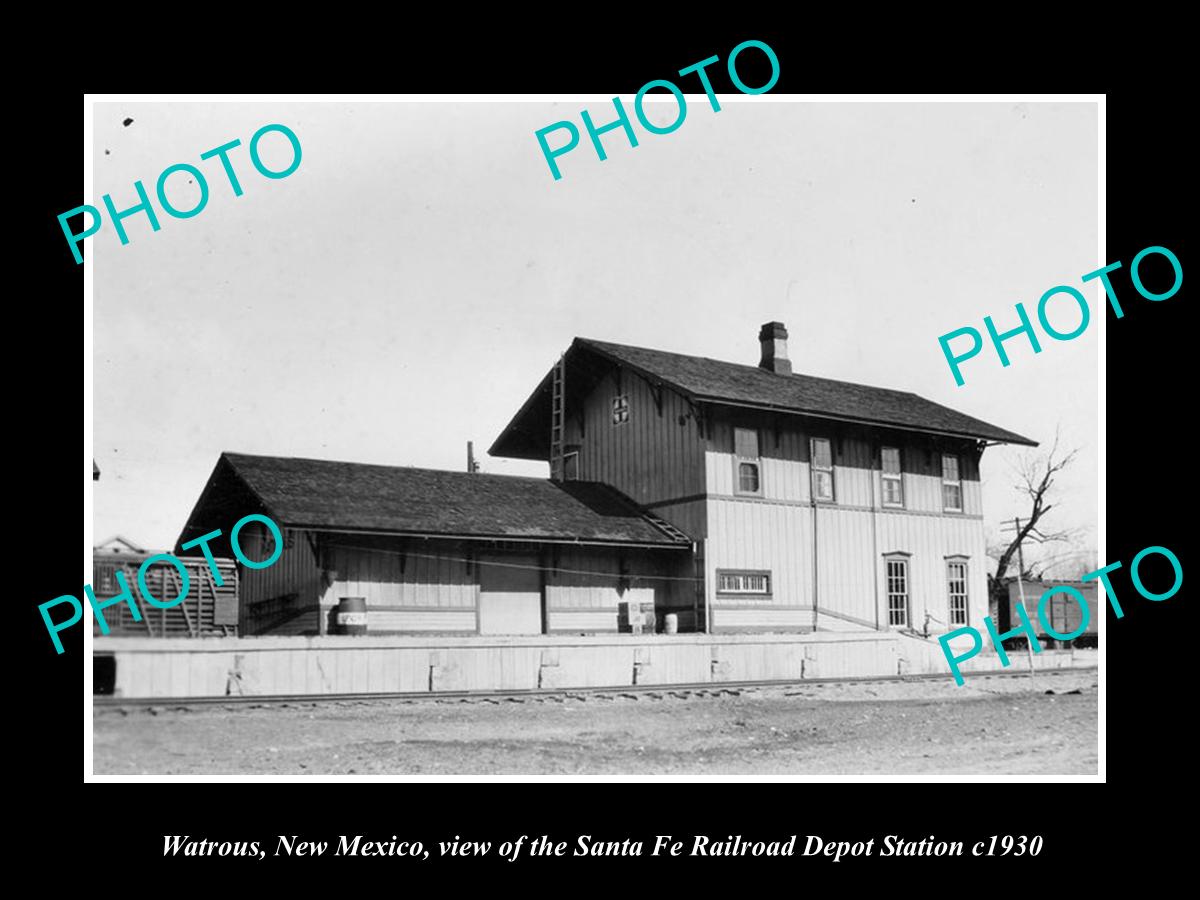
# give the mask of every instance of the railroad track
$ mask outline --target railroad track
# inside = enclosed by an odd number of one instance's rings
[[[92,696],[95,710],[163,709],[172,710],[208,707],[263,707],[316,706],[330,704],[367,704],[387,702],[490,703],[554,702],[627,699],[642,700],[688,699],[698,697],[738,696],[746,692],[769,688],[776,689],[838,684],[909,683],[951,680],[950,674],[936,674],[716,682],[669,685],[646,685],[576,688],[551,688],[497,691],[417,692],[314,694],[248,695],[172,698],[127,698],[99,695]],[[973,673],[965,686],[978,679],[1030,677],[1026,671]],[[1035,672],[1035,677],[1042,679],[1069,673],[1097,671],[1097,666],[1058,669]]]

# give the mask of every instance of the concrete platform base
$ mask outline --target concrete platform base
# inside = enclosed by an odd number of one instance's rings
[[[448,692],[632,686],[942,674],[951,679],[950,669],[937,643],[894,633],[818,633],[804,634],[706,635],[619,635],[499,637],[264,637],[204,639],[94,638],[97,678],[103,669],[115,696],[130,698],[172,698],[306,694]],[[1035,670],[1096,666],[1096,651],[1086,651],[1046,651],[1034,656]],[[962,665],[964,673],[1002,670],[995,652],[981,654]],[[1010,672],[1027,667],[1025,652],[1011,654]]]

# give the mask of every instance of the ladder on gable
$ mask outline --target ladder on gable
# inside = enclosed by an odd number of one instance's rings
[[[550,466],[551,480],[558,482],[564,480],[565,370],[565,358],[561,355],[552,371],[552,411],[551,434]]]

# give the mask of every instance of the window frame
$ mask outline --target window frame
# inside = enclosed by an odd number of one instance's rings
[[[941,475],[943,512],[952,512],[961,513],[965,511],[961,458],[959,454],[941,452]],[[946,488],[951,486],[957,488],[958,506],[954,507],[947,504],[946,493]],[[946,463],[947,459],[953,459],[957,478],[949,481],[946,476]]]
[[[882,507],[900,509],[905,508],[905,494],[903,474],[903,453],[901,447],[890,445],[880,445],[880,465],[881,485],[880,502]],[[894,474],[886,473],[884,458],[887,450],[894,450],[897,457],[898,472]],[[888,482],[895,482],[899,489],[899,502],[888,502],[886,486]]]
[[[564,452],[562,458],[562,467],[561,472],[563,481],[575,481],[579,480],[579,450]]]
[[[733,426],[733,483],[735,495],[759,497],[764,496],[763,483],[763,468],[761,464],[761,437],[759,429]],[[753,457],[741,456],[738,451],[738,431],[750,433],[754,436],[754,445],[757,455]],[[755,466],[757,488],[753,490],[743,489],[741,475],[741,468],[743,464]]]
[[[720,598],[734,598],[768,600],[773,600],[773,570],[729,569],[717,568],[716,573],[716,596]],[[760,577],[765,579],[765,591],[757,591],[745,589],[733,590],[722,590],[722,580],[727,577]]]
[[[832,438],[824,437],[809,437],[809,444],[810,457],[809,461],[810,475],[810,496],[813,501],[818,503],[835,504],[837,500],[837,492],[833,444]],[[829,467],[819,467],[816,462],[817,456],[815,447],[819,441],[827,444],[829,448]],[[827,472],[829,476],[829,497],[817,497],[817,472]]]
[[[611,405],[611,409],[610,420],[613,427],[628,423],[630,418],[630,406],[628,394],[622,393],[613,397]]]
[[[948,605],[948,625],[953,626],[964,626],[968,624],[970,595],[969,582],[969,557],[962,555],[945,557],[946,570]],[[961,582],[962,586],[962,617],[961,621],[955,621],[955,600],[956,596],[952,586],[955,580],[951,574],[953,566],[962,566]]]
[[[910,553],[898,551],[883,555],[885,565],[884,574],[884,593],[886,606],[887,624],[888,629],[898,628],[912,628],[912,595]],[[893,596],[904,596],[903,622],[893,622]],[[892,578],[903,578],[903,594],[892,591]],[[902,575],[893,576],[891,568],[893,564],[902,565],[903,571]]]

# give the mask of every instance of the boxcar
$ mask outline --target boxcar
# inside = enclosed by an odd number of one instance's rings
[[[238,632],[238,570],[234,559],[214,559],[223,583],[218,585],[207,560],[202,557],[186,557],[181,560],[188,572],[189,589],[184,601],[165,610],[147,603],[140,590],[137,578],[139,568],[150,553],[93,555],[93,591],[99,601],[119,594],[121,588],[115,576],[118,571],[122,572],[141,614],[141,620],[136,622],[127,603],[114,604],[103,611],[111,635],[162,637],[236,636]],[[146,570],[146,587],[155,599],[172,599],[180,595],[181,579],[178,570],[169,563],[160,560]],[[100,634],[99,624],[94,619],[93,634]]]
[[[1097,646],[1098,638],[1098,620],[1096,583],[1092,582],[1024,580],[1023,585],[1025,600],[1025,607],[1029,621],[1035,625],[1039,641],[1043,647],[1053,647],[1059,645],[1072,645],[1080,647]],[[1058,586],[1071,587],[1085,597],[1088,611],[1088,621],[1083,633],[1072,641],[1061,642],[1047,634],[1046,623],[1058,634],[1072,634],[1079,626],[1084,613],[1077,600],[1071,594],[1059,593],[1048,599],[1045,606],[1045,624],[1038,615],[1039,604],[1045,593]],[[1009,618],[1009,628],[1017,626],[1021,623],[1015,610],[1020,601],[1020,586],[1015,578],[1008,582]]]

